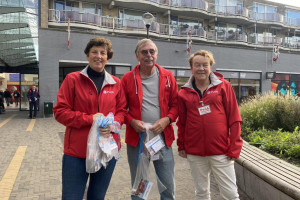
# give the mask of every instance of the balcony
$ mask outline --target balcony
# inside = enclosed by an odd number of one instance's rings
[[[286,18],[285,24],[286,23],[287,25],[294,26],[300,26],[300,18]]]
[[[174,0],[172,1],[171,2],[171,7],[186,8],[200,9],[203,10],[207,11],[208,7],[208,3],[206,1],[202,0]]]
[[[248,9],[240,6],[222,6],[218,5],[210,4],[208,8],[208,11],[221,15],[228,16],[240,16],[248,18]]]
[[[250,15],[250,18],[257,21],[270,22],[275,22],[282,23],[283,25],[284,21],[284,16],[282,14],[274,13],[258,13],[254,12],[254,14],[253,12],[251,17]]]
[[[183,25],[176,25],[162,24],[155,22],[153,22],[149,29],[150,33],[156,33],[155,37],[160,37],[178,39],[188,37],[190,33],[193,40],[199,40],[211,42],[234,43],[244,45],[252,45],[271,46],[277,44],[284,47],[292,49],[299,49],[300,45],[297,43],[295,44],[291,42],[283,42],[284,38],[273,36],[268,33],[256,34],[251,33],[248,37],[245,32],[228,30],[216,30],[206,31],[203,27]],[[125,30],[127,35],[134,34],[146,34],[146,29],[142,20],[136,19],[123,19],[114,17],[100,16],[96,14],[86,13],[81,13],[78,11],[69,11],[49,9],[49,26],[65,26],[69,18],[73,28],[77,25],[82,28],[82,23],[90,26],[85,28],[100,30],[100,29],[117,33],[121,31],[123,35]]]

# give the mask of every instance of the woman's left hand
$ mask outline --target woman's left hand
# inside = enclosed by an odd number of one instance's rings
[[[109,136],[111,132],[111,126],[110,125],[105,128],[99,127],[100,132],[103,137],[109,137]]]

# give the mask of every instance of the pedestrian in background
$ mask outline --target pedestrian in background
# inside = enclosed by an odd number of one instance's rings
[[[145,123],[150,123],[154,125],[149,129],[156,134],[161,134],[165,144],[164,148],[160,151],[163,158],[158,160],[153,161],[156,173],[159,179],[167,189],[160,194],[162,200],[171,200],[175,199],[174,163],[174,159],[171,146],[175,138],[172,124],[176,119],[178,115],[177,100],[178,93],[176,80],[171,72],[156,64],[158,49],[152,40],[148,39],[139,40],[135,51],[136,57],[140,64],[136,66],[133,70],[125,74],[122,79],[122,83],[125,93],[127,102],[128,114],[126,118],[126,136],[125,141],[127,144],[127,153],[131,176],[131,183],[134,184],[137,169],[139,154],[139,133],[146,132]],[[132,196],[132,200],[137,197]]]
[[[13,93],[13,96],[15,101],[15,105],[18,106],[19,98],[20,98],[20,94],[16,89]]]
[[[10,102],[10,98],[12,97],[9,91],[8,90],[7,88],[4,92],[4,97],[6,101],[7,106],[9,106]]]
[[[29,108],[30,106],[29,114],[29,118],[31,118],[35,119],[37,115],[37,109],[40,96],[38,90],[37,90],[35,85],[31,85],[33,86],[28,90],[27,94],[27,98],[29,102]],[[34,109],[34,113],[32,113],[33,111]]]
[[[116,159],[112,158],[109,162],[106,168],[103,167],[95,173],[88,174],[86,171],[86,155],[88,135],[93,122],[101,115],[107,116],[111,111],[114,115],[114,121],[118,122],[122,125],[124,120],[126,101],[121,85],[121,81],[117,78],[108,73],[104,68],[113,55],[112,45],[110,40],[100,37],[95,37],[89,41],[84,51],[86,55],[89,65],[82,70],[68,74],[64,80],[59,90],[57,97],[57,103],[53,109],[57,121],[66,126],[64,145],[64,153],[62,163],[62,199],[73,200],[82,200],[89,176],[89,181],[87,195],[87,200],[104,200],[116,163]],[[112,134],[117,144],[121,143],[117,133],[111,133],[109,129],[100,128],[100,133],[104,136],[109,136]]]
[[[219,187],[221,198],[235,200],[239,198],[236,182],[236,177],[234,167],[234,160],[238,158],[240,154],[242,146],[242,140],[240,136],[242,121],[234,92],[230,84],[220,73],[212,72],[212,67],[215,63],[212,53],[204,50],[200,50],[193,54],[188,59],[192,75],[187,83],[181,87],[178,96],[178,101],[179,117],[177,122],[178,130],[178,138],[177,143],[180,156],[188,160],[195,186],[196,199],[211,199],[210,194],[210,174],[212,170]]]

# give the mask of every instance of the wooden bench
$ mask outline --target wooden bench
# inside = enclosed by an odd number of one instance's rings
[[[251,199],[266,200],[286,200],[293,199],[300,200],[300,168],[296,166],[292,165],[253,146],[244,141],[242,151],[239,159],[237,159],[235,163],[235,167],[237,178],[237,183],[240,189],[244,191]]]

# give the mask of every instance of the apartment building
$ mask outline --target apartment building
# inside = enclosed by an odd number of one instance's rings
[[[300,8],[280,4],[265,0],[81,0],[40,0],[38,6],[40,20],[38,34],[38,67],[39,85],[42,101],[55,101],[58,89],[66,74],[83,68],[87,63],[83,49],[91,37],[102,36],[111,39],[115,53],[106,70],[121,78],[123,74],[132,69],[137,63],[134,52],[136,44],[139,40],[147,36],[147,31],[142,16],[147,12],[151,13],[154,18],[149,29],[149,38],[155,42],[159,49],[158,64],[172,71],[178,83],[179,87],[185,83],[191,75],[187,61],[189,54],[201,49],[212,50],[216,60],[213,70],[222,73],[227,80],[232,84],[239,102],[252,95],[271,90],[284,95],[296,95],[300,90]],[[14,1],[12,0],[0,0],[0,1]]]

